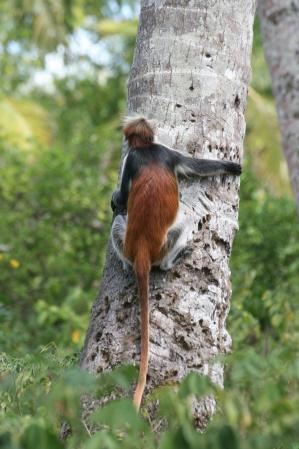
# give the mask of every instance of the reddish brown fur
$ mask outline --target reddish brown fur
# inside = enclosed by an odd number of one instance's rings
[[[153,142],[154,138],[154,132],[148,121],[144,118],[138,118],[134,119],[129,119],[125,124],[123,130],[125,136],[129,143],[132,148],[144,148],[148,146]]]
[[[139,289],[141,313],[141,357],[138,384],[134,396],[134,404],[139,408],[146,381],[148,366],[149,324],[148,287],[149,279],[149,272],[152,264],[160,262],[163,255],[162,249],[169,229],[175,219],[179,206],[177,182],[173,174],[165,168],[152,163],[143,169],[140,175],[133,181],[128,200],[128,223],[125,237],[124,252],[126,258],[133,264],[136,274]]]
[[[173,174],[167,169],[156,164],[151,164],[143,169],[140,175],[133,181],[128,200],[128,221],[125,239],[125,256],[132,262],[134,262],[138,254],[145,251],[148,253],[149,263],[152,264],[159,262],[161,250],[166,237],[166,235],[176,216],[179,204],[178,199],[178,188],[176,180]]]

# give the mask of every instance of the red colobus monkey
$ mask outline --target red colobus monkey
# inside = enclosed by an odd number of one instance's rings
[[[133,266],[137,280],[140,300],[141,318],[141,353],[138,383],[134,395],[134,405],[139,409],[147,378],[149,351],[149,274],[152,266],[157,265],[164,270],[171,269],[188,248],[185,230],[186,223],[182,223],[178,217],[179,201],[179,191],[177,179],[178,173],[183,175],[208,176],[222,174],[241,175],[241,166],[235,162],[199,159],[185,156],[160,144],[154,142],[154,132],[152,126],[144,117],[128,119],[124,125],[123,131],[129,147],[127,154],[124,159],[121,176],[120,188],[113,193],[111,204],[113,210],[116,214],[112,228],[112,243],[117,254],[123,262],[125,267],[129,264]]]

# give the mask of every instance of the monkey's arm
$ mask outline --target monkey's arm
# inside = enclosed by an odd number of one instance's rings
[[[126,213],[127,204],[123,204],[123,202],[121,198],[121,194],[119,189],[116,189],[113,193],[111,199],[111,208],[113,212],[117,215],[121,214],[121,215]]]
[[[185,156],[177,152],[174,156],[176,161],[175,164],[175,169],[176,173],[186,176],[190,175],[201,176],[211,176],[225,174],[240,175],[242,170],[240,164],[234,162],[228,161],[217,160],[201,159],[193,158]]]
[[[121,178],[120,187],[113,192],[111,202],[111,207],[113,211],[117,211],[119,212],[127,210],[127,204],[129,193],[130,188],[132,180],[132,162],[129,153],[124,160],[122,169],[121,174]]]

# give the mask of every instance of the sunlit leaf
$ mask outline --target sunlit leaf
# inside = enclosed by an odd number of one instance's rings
[[[38,145],[41,148],[46,147],[51,143],[52,131],[51,129],[49,115],[41,106],[34,102],[29,100],[21,100],[5,97],[0,97],[0,136],[3,136],[6,142],[21,149],[28,150]]]
[[[120,35],[132,37],[136,37],[138,23],[137,20],[124,21],[120,21],[105,19],[100,21],[94,26],[95,30],[99,32],[101,36],[105,37],[115,35]]]

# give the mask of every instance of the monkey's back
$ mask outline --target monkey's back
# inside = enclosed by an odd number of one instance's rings
[[[125,256],[134,264],[137,254],[141,252],[145,252],[149,255],[151,265],[160,261],[160,255],[163,244],[165,243],[167,232],[175,220],[179,206],[177,181],[173,173],[158,163],[153,162],[142,168],[138,176],[133,180],[128,199],[128,221],[124,248]]]

